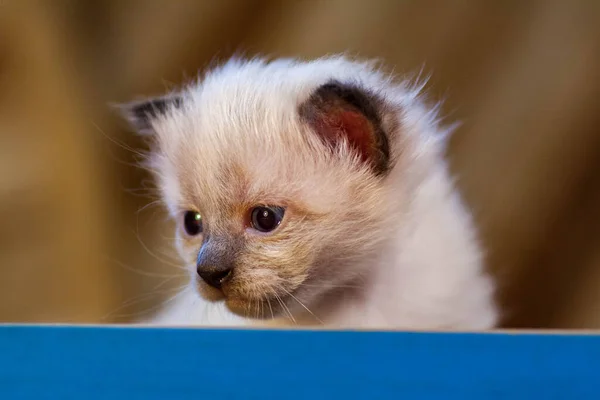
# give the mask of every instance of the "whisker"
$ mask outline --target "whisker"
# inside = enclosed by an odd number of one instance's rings
[[[123,303],[120,307],[110,313],[113,313],[128,306],[138,304],[144,300],[149,299],[158,294],[164,293],[168,293],[172,292],[176,290],[180,290],[181,288],[173,288],[169,289],[158,290],[142,294],[125,301]]]
[[[139,151],[131,147],[126,144],[121,142],[114,138],[109,135],[94,122],[92,121],[91,123],[103,136],[114,144],[125,150],[126,150],[138,156],[145,158],[147,157],[147,155],[142,153]]]
[[[138,208],[137,213],[140,213],[149,208],[163,204],[161,203],[163,202],[159,199],[158,199],[151,202],[150,202],[139,209]]]
[[[267,302],[270,310],[271,316],[272,314],[272,319],[275,319],[271,303],[270,304],[270,300],[267,296]]]
[[[334,285],[326,284],[320,285],[308,284],[304,284],[303,282],[302,286],[306,287],[317,288],[327,289],[346,288],[353,288],[357,289],[362,287],[363,286],[357,285]]]
[[[296,325],[296,321],[289,309],[285,304],[279,295],[275,292],[274,293],[274,294],[276,298],[279,303],[289,316],[289,320],[290,318]]]
[[[147,253],[158,261],[166,265],[174,267],[179,269],[186,270],[185,268],[180,265],[174,263],[163,259],[157,256],[154,252],[150,250],[146,244],[142,240],[140,234],[135,231],[134,230],[134,234],[135,234],[138,241],[142,246]],[[139,224],[138,226],[138,231],[139,233]]]
[[[175,236],[168,236],[161,234],[160,236],[161,238],[166,240],[170,242],[171,242],[177,239],[177,237]]]
[[[156,199],[159,199],[160,197],[157,190],[153,188],[141,187],[143,188],[132,188],[122,187],[122,190],[127,193],[137,197]]]
[[[285,292],[297,302],[308,312],[316,319],[319,323],[324,324],[322,320],[315,315],[314,313],[289,291],[283,287],[281,287]]]
[[[166,257],[167,260],[171,260],[174,262],[179,261],[180,259],[178,255],[169,253],[165,250],[160,248],[156,248],[157,252],[162,256]],[[187,270],[188,269],[184,267],[186,266],[179,266],[182,268]],[[171,251],[172,251],[172,249],[168,250]]]
[[[170,278],[166,279],[151,289],[152,290],[156,290],[162,286],[166,283],[171,281],[176,278],[180,278],[178,277],[180,276],[174,275]]]
[[[296,324],[297,323],[291,311],[282,299],[282,304],[285,309],[289,315],[291,320]]]
[[[123,263],[115,259],[105,256],[108,261],[116,264],[126,270],[139,274],[143,276],[157,278],[167,278],[180,277],[184,277],[185,275],[162,274],[140,270]]]
[[[185,286],[174,288],[162,290],[154,291],[140,295],[126,301],[120,306],[114,310],[110,312],[99,320],[104,321],[111,317],[118,317],[115,313],[128,307],[133,305],[138,304],[151,298],[157,294],[164,293],[169,293],[174,291],[178,293],[188,285]]]
[[[146,315],[158,309],[163,307],[185,293],[186,291],[179,287],[179,292],[157,305],[143,311],[134,313],[126,314],[113,315],[113,317],[118,318],[122,318],[137,317],[141,316]]]
[[[248,303],[244,308],[244,317],[246,318],[250,318],[250,303]]]
[[[274,294],[275,298],[281,307],[281,309],[285,311],[283,308],[283,305],[278,295],[276,294]],[[286,318],[290,319],[288,314],[287,316],[286,314]]]

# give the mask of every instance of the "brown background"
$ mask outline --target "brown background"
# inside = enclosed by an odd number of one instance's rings
[[[235,52],[281,56],[313,57],[345,51],[365,57],[379,57],[399,73],[432,72],[429,90],[432,97],[445,100],[444,114],[464,122],[451,143],[449,156],[460,187],[473,208],[487,246],[490,266],[500,283],[500,294],[507,317],[506,327],[600,328],[600,2],[591,0],[489,1],[467,0],[294,1],[242,0],[205,1],[129,0],[66,1],[0,0],[0,321],[114,322],[130,320],[153,310],[156,304],[174,294],[181,274],[170,246],[171,228],[151,199],[147,174],[133,166],[136,155],[124,147],[144,148],[107,107],[107,103],[158,93]]]

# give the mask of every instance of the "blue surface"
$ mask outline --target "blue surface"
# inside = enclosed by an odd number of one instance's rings
[[[248,399],[350,399],[448,398],[497,399],[555,399],[600,398],[600,336],[586,335],[476,334],[364,332],[256,331],[97,327],[2,326],[0,330],[0,399],[26,398],[87,399],[221,399],[241,398]]]

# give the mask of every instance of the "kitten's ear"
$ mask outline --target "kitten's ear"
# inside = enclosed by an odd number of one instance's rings
[[[137,132],[143,135],[152,135],[155,133],[152,127],[152,121],[157,118],[164,115],[170,110],[174,108],[180,108],[183,102],[181,95],[166,95],[168,96],[159,97],[123,104],[115,105],[121,114]]]
[[[334,149],[345,141],[357,154],[363,162],[368,164],[376,175],[385,175],[390,166],[390,153],[388,137],[382,126],[381,117],[383,103],[375,96],[356,86],[333,81],[319,87],[314,92],[299,108],[300,116],[325,143]]]

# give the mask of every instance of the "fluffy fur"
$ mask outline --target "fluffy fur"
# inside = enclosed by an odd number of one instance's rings
[[[182,90],[164,97],[124,106],[129,120],[152,139],[152,154],[148,161],[171,216],[179,222],[176,244],[184,261],[190,265],[191,285],[178,302],[165,309],[151,322],[159,324],[200,325],[233,325],[259,322],[292,325],[322,324],[335,327],[417,329],[492,329],[498,315],[493,299],[493,283],[483,269],[482,256],[472,221],[451,181],[443,156],[445,131],[439,127],[435,112],[420,102],[420,86],[397,81],[379,71],[373,63],[355,62],[341,56],[302,62],[294,60],[231,60]],[[208,286],[195,274],[199,249],[210,240],[233,258],[233,277],[220,291]],[[271,234],[260,234],[247,227],[247,212],[255,205],[275,205],[287,208],[281,225]],[[204,222],[204,234],[187,236],[181,226],[186,210],[200,211]],[[354,92],[360,100],[330,91],[321,96],[319,90],[332,83]]]

